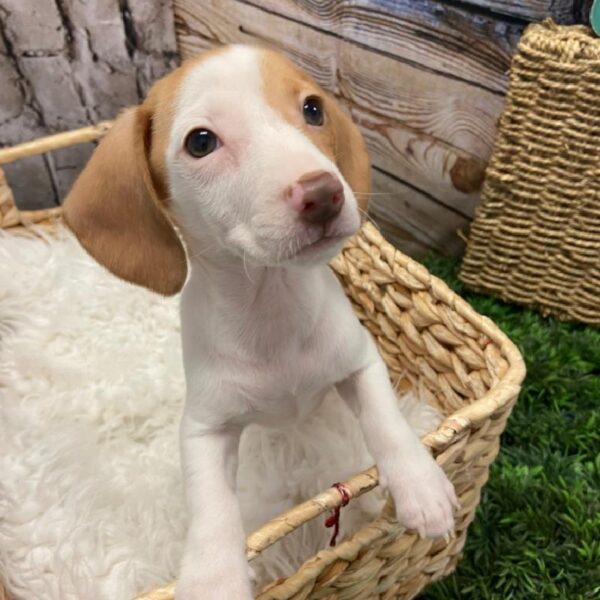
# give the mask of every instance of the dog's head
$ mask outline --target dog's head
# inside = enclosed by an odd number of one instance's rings
[[[370,184],[369,160],[359,131],[331,96],[322,90],[310,77],[280,55],[268,50],[244,46],[231,46],[212,51],[186,63],[153,86],[144,103],[123,113],[95,152],[64,203],[65,220],[91,255],[119,277],[167,295],[178,292],[186,280],[187,262],[181,239],[193,249],[209,248],[233,254],[256,265],[305,264],[327,260],[340,250],[343,240],[358,230],[361,210],[365,210]],[[173,228],[175,222],[182,237]]]

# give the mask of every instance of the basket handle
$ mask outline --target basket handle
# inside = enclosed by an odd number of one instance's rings
[[[10,163],[22,158],[43,153],[81,143],[93,141],[105,135],[112,125],[113,121],[104,121],[95,125],[51,135],[47,136],[6,148],[0,149],[0,165]]]
[[[248,561],[257,557],[260,553],[280,539],[305,523],[340,505],[342,501],[342,497],[336,487],[332,487],[310,499],[300,504],[274,518],[246,538],[246,557]],[[343,484],[351,494],[353,498],[360,496],[378,485],[378,476],[376,467],[372,467],[354,476]],[[136,596],[135,600],[173,600],[176,583],[172,582],[167,585],[155,588]]]
[[[112,121],[104,121],[95,125],[47,136],[28,142],[0,149],[0,228],[3,229],[33,223],[38,223],[55,217],[61,214],[61,207],[29,211],[19,211],[15,203],[13,194],[1,166],[26,157],[44,153],[73,145],[97,140],[104,135],[112,125]]]

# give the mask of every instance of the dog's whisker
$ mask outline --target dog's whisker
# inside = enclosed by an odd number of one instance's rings
[[[399,193],[387,192],[389,193],[383,192],[354,192],[355,197],[356,196],[364,197],[381,196],[400,196],[400,194]]]
[[[199,259],[207,258],[206,253],[207,253],[220,245],[217,242],[204,247],[198,252],[192,252],[188,251],[187,254],[188,259],[196,258]]]
[[[242,259],[244,272],[248,280],[254,285],[254,282],[250,276],[247,268],[246,259],[246,252],[247,251],[243,250]]]
[[[373,225],[378,231],[382,231],[379,225],[364,209],[358,208],[360,214],[363,215],[364,219],[368,221],[373,224]]]

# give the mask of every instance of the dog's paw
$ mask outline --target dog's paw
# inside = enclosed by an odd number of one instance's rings
[[[459,506],[453,485],[439,466],[426,452],[416,460],[400,460],[390,467],[389,463],[380,469],[380,483],[389,490],[395,502],[398,521],[409,530],[417,531],[421,537],[435,538],[451,535],[454,530],[454,509]]]

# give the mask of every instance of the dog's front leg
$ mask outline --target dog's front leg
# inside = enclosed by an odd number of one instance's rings
[[[380,482],[383,487],[387,487],[393,496],[399,521],[408,528],[418,531],[422,536],[435,537],[449,533],[453,527],[453,508],[457,504],[454,488],[442,470],[429,454],[399,410],[397,399],[388,377],[387,368],[377,353],[372,342],[372,361],[337,385],[338,390],[357,415],[368,447],[378,466]]]
[[[216,428],[203,426],[188,415],[184,415],[181,428],[181,450],[184,481],[190,521],[179,580],[176,592],[176,600],[222,600],[227,599],[248,600],[252,598],[249,570],[244,551],[244,532],[235,487],[241,429],[237,427]]]

